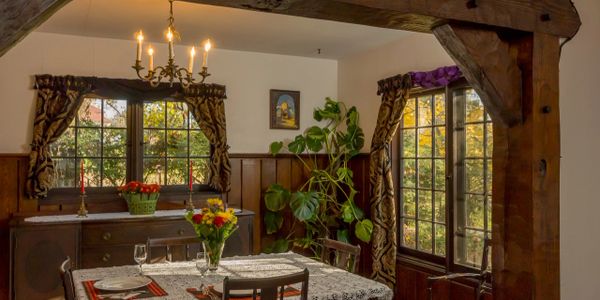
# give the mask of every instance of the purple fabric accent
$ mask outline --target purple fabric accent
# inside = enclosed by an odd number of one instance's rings
[[[428,72],[411,72],[407,73],[411,76],[414,87],[415,86],[419,86],[425,88],[429,88],[440,87],[445,86],[458,79],[462,77],[462,73],[458,67],[459,66],[444,66]]]

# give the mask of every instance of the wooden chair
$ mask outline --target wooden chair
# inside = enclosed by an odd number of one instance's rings
[[[146,243],[147,253],[147,262],[150,263],[166,260],[167,261],[173,261],[173,255],[177,256],[182,259],[187,261],[196,258],[194,251],[190,256],[190,249],[193,248],[198,251],[201,251],[201,241],[196,237],[176,237],[172,238],[148,238]],[[162,248],[162,251],[154,251],[155,255],[157,252],[161,254],[160,258],[153,261],[152,250],[157,248]],[[196,247],[189,247],[193,245],[199,245]],[[180,251],[174,253],[173,249]]]
[[[354,273],[358,272],[358,265],[360,257],[361,249],[359,245],[356,246],[342,242],[325,238],[321,240],[322,245],[321,260],[325,263],[348,271]]]
[[[461,278],[470,278],[478,280],[478,284],[475,290],[475,299],[482,300],[484,295],[485,290],[491,288],[490,284],[491,282],[491,274],[488,270],[489,264],[489,255],[492,243],[491,244],[492,240],[486,237],[484,240],[484,246],[481,267],[479,273],[457,273],[449,274],[441,276],[436,276],[428,277],[427,280],[428,288],[427,286],[428,298],[429,300],[433,300],[433,284],[438,281],[443,280],[453,280]]]
[[[72,273],[72,269],[71,271],[72,266],[70,257],[67,256],[66,260],[61,264],[59,268],[60,276],[62,281],[64,292],[64,296],[65,300],[75,300],[75,290],[73,278]]]
[[[230,292],[238,290],[253,290],[252,299],[257,299],[258,290],[260,290],[260,299],[263,300],[283,300],[285,287],[297,283],[302,283],[300,298],[300,300],[308,300],[308,289],[309,273],[308,269],[304,269],[304,271],[292,274],[274,277],[264,278],[254,278],[250,279],[246,278],[242,279],[229,279],[229,277],[225,277],[223,284],[223,300],[231,299]]]

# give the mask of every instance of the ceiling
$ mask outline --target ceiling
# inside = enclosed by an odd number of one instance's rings
[[[202,39],[211,38],[219,48],[237,50],[334,59],[339,59],[347,55],[364,51],[395,41],[413,33],[403,31],[321,20],[274,14],[176,1],[174,5],[175,25],[182,38],[179,43],[184,45],[199,44]],[[39,27],[36,31],[63,34],[132,40],[136,31],[142,29],[148,42],[163,42],[168,16],[168,0],[73,0]]]

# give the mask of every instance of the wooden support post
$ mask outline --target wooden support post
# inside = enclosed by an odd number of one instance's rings
[[[542,299],[547,300],[560,299],[559,244],[559,162],[560,154],[558,92],[558,74],[559,48],[558,37],[537,33],[522,35],[514,35],[511,40],[501,41],[494,32],[446,25],[440,30],[434,29],[435,34],[443,45],[457,61],[474,87],[478,87],[485,96],[501,97],[484,100],[486,107],[490,104],[501,113],[492,115],[494,122],[493,195],[493,283],[494,300]],[[515,122],[502,113],[514,112],[517,103],[521,119]],[[521,80],[514,83],[515,72],[497,72],[502,68],[514,69],[518,68]],[[496,51],[485,51],[490,47],[482,42],[491,43]],[[502,67],[496,65],[504,59]]]

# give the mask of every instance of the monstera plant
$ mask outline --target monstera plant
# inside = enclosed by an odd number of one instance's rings
[[[267,233],[279,237],[265,248],[265,252],[286,252],[291,244],[302,248],[315,250],[317,238],[326,237],[349,242],[352,234],[364,242],[370,242],[373,225],[354,201],[357,192],[354,186],[353,173],[348,164],[351,158],[357,155],[364,144],[364,134],[359,125],[359,114],[354,106],[349,108],[342,102],[326,98],[324,107],[314,109],[313,118],[325,126],[312,126],[289,142],[277,141],[270,144],[270,153],[275,156],[283,151],[294,154],[304,167],[308,176],[308,180],[295,191],[291,191],[278,184],[271,184],[263,197],[267,211],[264,215],[264,222]],[[293,216],[291,226],[286,226],[287,232],[283,232],[284,217],[289,210]],[[303,227],[304,236],[298,237],[296,230]]]

